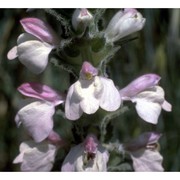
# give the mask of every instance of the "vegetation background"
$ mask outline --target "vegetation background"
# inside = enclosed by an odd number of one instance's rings
[[[117,138],[125,140],[134,137],[144,131],[155,130],[163,134],[160,140],[160,152],[164,158],[163,165],[166,171],[180,171],[180,9],[138,9],[146,19],[146,23],[144,29],[134,35],[138,38],[123,45],[119,52],[114,56],[108,66],[108,71],[115,83],[121,88],[140,75],[147,73],[155,73],[161,75],[160,85],[164,88],[166,95],[166,100],[172,104],[172,112],[169,113],[162,111],[157,126],[151,125],[144,122],[137,116],[133,105],[131,110],[118,119],[115,119],[110,123],[119,128],[115,130]],[[33,16],[45,19],[56,29],[59,25],[56,19],[51,16],[45,11],[41,9],[31,10],[28,13],[26,9],[0,9],[0,171],[19,171],[17,165],[12,164],[13,159],[18,155],[21,139],[23,135],[23,130],[17,128],[14,120],[17,110],[17,102],[20,95],[15,89],[24,82],[33,81],[43,82],[50,85],[56,89],[64,90],[68,87],[67,78],[67,73],[63,69],[56,71],[50,64],[46,71],[40,75],[36,76],[27,70],[18,60],[10,61],[7,58],[7,53],[16,43],[17,38],[23,31],[19,21],[23,17]],[[104,16],[107,23],[110,18],[118,9],[107,9]],[[71,15],[73,11],[72,9],[66,9],[61,12]],[[112,127],[109,125],[110,132]],[[60,12],[61,10],[56,10]]]

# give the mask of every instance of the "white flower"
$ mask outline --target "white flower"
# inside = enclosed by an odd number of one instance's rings
[[[46,142],[38,143],[33,142],[35,141],[27,141],[20,144],[20,154],[15,158],[13,162],[14,164],[21,163],[21,168],[20,166],[21,171],[50,171],[52,168],[54,163],[57,150],[58,149],[57,146],[50,144]]]
[[[87,114],[92,114],[96,112],[99,108],[100,107],[105,110],[108,111],[113,111],[117,110],[120,106],[121,102],[121,99],[119,93],[112,80],[109,79],[104,77],[98,76],[97,75],[97,69],[94,68],[90,63],[86,62],[84,62],[82,66],[82,69],[80,73],[80,79],[76,82],[69,88],[65,104],[65,113],[67,118],[71,120],[75,120],[79,118],[83,113],[84,112]]]
[[[105,32],[105,35],[107,42],[114,42],[132,33],[136,32],[140,30],[144,27],[145,22],[145,18],[135,9],[124,9],[124,11],[118,11],[113,17],[108,25],[108,26]]]

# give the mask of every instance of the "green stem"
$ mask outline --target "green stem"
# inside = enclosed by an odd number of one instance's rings
[[[82,61],[88,61],[93,63],[92,53],[91,50],[91,46],[87,44],[84,45],[84,46],[80,48],[81,50],[81,55]]]
[[[112,112],[108,114],[102,119],[100,127],[101,134],[100,141],[103,142],[104,142],[106,133],[107,133],[106,128],[108,124],[110,121],[111,120],[119,116],[128,110],[128,107],[125,106],[121,108],[114,112]]]

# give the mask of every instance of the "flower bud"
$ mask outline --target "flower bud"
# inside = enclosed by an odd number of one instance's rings
[[[79,9],[79,8],[75,10],[72,17],[72,25],[76,32],[80,32],[80,33],[85,31],[85,29],[91,22],[93,18],[92,14],[86,9]]]
[[[124,11],[121,11],[117,12],[111,20],[105,32],[105,35],[107,42],[114,42],[124,37],[140,30],[144,27],[145,22],[145,18],[135,9],[124,9]]]

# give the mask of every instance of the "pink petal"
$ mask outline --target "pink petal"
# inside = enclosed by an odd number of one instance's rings
[[[143,75],[137,78],[130,83],[124,88],[120,90],[120,93],[123,99],[127,98],[128,97],[130,98],[135,96],[137,94],[143,91],[156,85],[157,85],[161,78],[159,78],[161,77],[155,74],[146,74],[144,75]]]
[[[58,37],[51,27],[45,22],[37,18],[25,18],[20,21],[20,22],[23,27],[25,31],[35,36],[41,40],[48,43],[55,45],[59,43],[59,41],[60,41]]]
[[[56,92],[56,91],[49,87],[49,86],[34,82],[30,82],[32,83],[26,83],[22,84],[19,88],[18,86],[18,91],[22,94],[29,97],[33,97],[39,99],[48,101],[55,104],[56,105],[63,103],[65,99],[64,95]]]
[[[52,130],[49,134],[47,138],[50,142],[50,143],[61,146],[65,145],[65,141],[61,138],[59,134]]]
[[[87,136],[84,142],[84,149],[86,153],[96,153],[98,144],[98,141],[96,136],[92,134],[91,134]]]
[[[81,78],[91,80],[89,79],[93,79],[91,78],[95,76],[98,75],[98,70],[89,63],[89,62],[86,61],[84,62],[83,63],[80,73]]]

